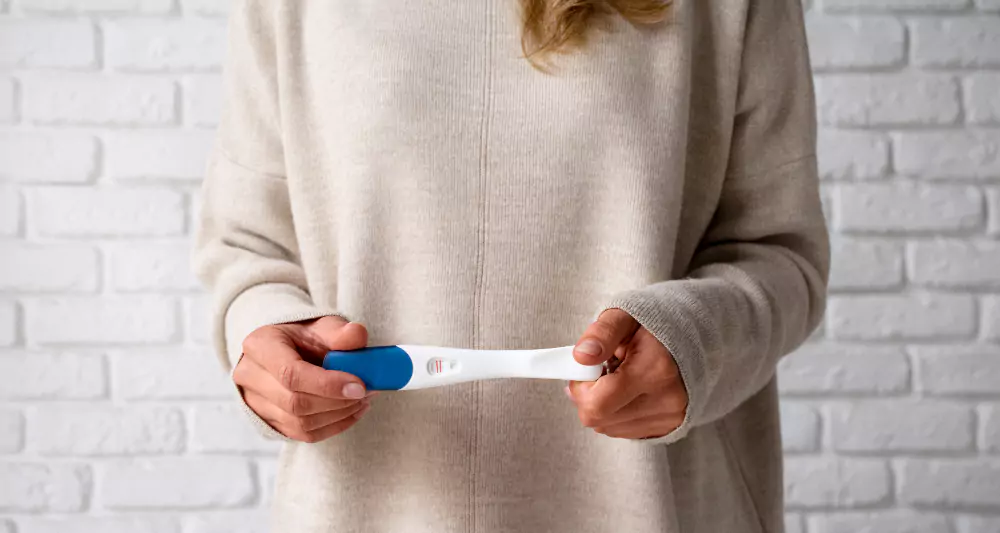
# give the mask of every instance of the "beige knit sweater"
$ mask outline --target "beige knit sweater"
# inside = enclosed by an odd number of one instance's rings
[[[320,444],[286,443],[281,456],[271,529],[277,532],[619,532],[752,533],[782,531],[782,469],[774,376],[776,362],[806,338],[822,316],[829,247],[817,189],[813,95],[799,0],[675,0],[670,24],[642,29],[615,17],[580,53],[560,58],[552,76],[535,71],[520,55],[520,29],[515,0],[296,0],[238,0],[233,4],[224,118],[206,179],[194,263],[214,295],[217,350],[227,368],[237,361],[244,336],[263,325],[337,314],[368,325],[371,345],[396,343],[515,349],[571,345],[600,310],[616,306],[630,313],[674,353],[691,400],[683,426],[663,439],[636,441],[608,438],[581,427],[560,381],[504,380],[381,395],[360,424]]]

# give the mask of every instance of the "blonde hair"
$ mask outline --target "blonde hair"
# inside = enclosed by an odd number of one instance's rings
[[[572,51],[584,45],[588,33],[599,16],[615,12],[633,24],[656,24],[666,17],[671,0],[520,0],[523,19],[523,28],[521,42],[525,57],[537,68],[542,68],[542,63],[555,54]]]

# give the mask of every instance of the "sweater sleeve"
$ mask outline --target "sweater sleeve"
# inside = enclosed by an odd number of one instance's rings
[[[674,355],[690,400],[683,425],[664,437],[643,442],[668,443],[682,439],[692,428],[722,418],[760,390],[773,378],[778,360],[801,344],[819,323],[824,312],[829,263],[828,235],[819,195],[815,154],[816,136],[814,96],[800,0],[749,1],[733,138],[725,179],[714,217],[702,238],[685,275],[681,279],[665,281],[614,296],[602,309],[619,308],[629,313]]]
[[[300,262],[285,173],[277,91],[273,11],[279,3],[266,0],[237,0],[232,4],[228,30],[228,48],[224,79],[224,102],[222,114],[201,190],[202,203],[191,260],[196,275],[211,292],[214,348],[224,368],[231,372],[241,356],[243,339],[256,328],[266,325],[304,320],[337,313],[314,304],[307,289],[306,277]]]

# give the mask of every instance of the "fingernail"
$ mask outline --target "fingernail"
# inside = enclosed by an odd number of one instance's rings
[[[603,349],[600,343],[592,339],[586,339],[580,343],[575,347],[575,351],[582,354],[596,357],[601,355]]]
[[[346,398],[353,399],[362,399],[365,395],[365,389],[360,385],[356,383],[348,383],[343,389],[343,393]]]
[[[566,386],[564,389],[565,394],[571,399],[573,398],[572,392],[569,386]]]

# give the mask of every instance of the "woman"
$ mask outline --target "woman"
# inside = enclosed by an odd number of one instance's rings
[[[783,530],[780,435],[774,374],[777,360],[804,340],[822,317],[829,247],[817,189],[813,92],[799,0],[677,0],[668,5],[646,0],[582,0],[494,0],[401,2],[238,0],[233,7],[224,116],[203,193],[203,211],[194,258],[199,275],[214,293],[217,348],[255,422],[269,436],[285,439],[273,508],[274,532],[775,532]],[[358,378],[313,365],[326,350],[401,343],[512,350],[575,344],[578,361],[594,365],[617,355],[621,366],[592,384],[506,379],[372,397]]]

